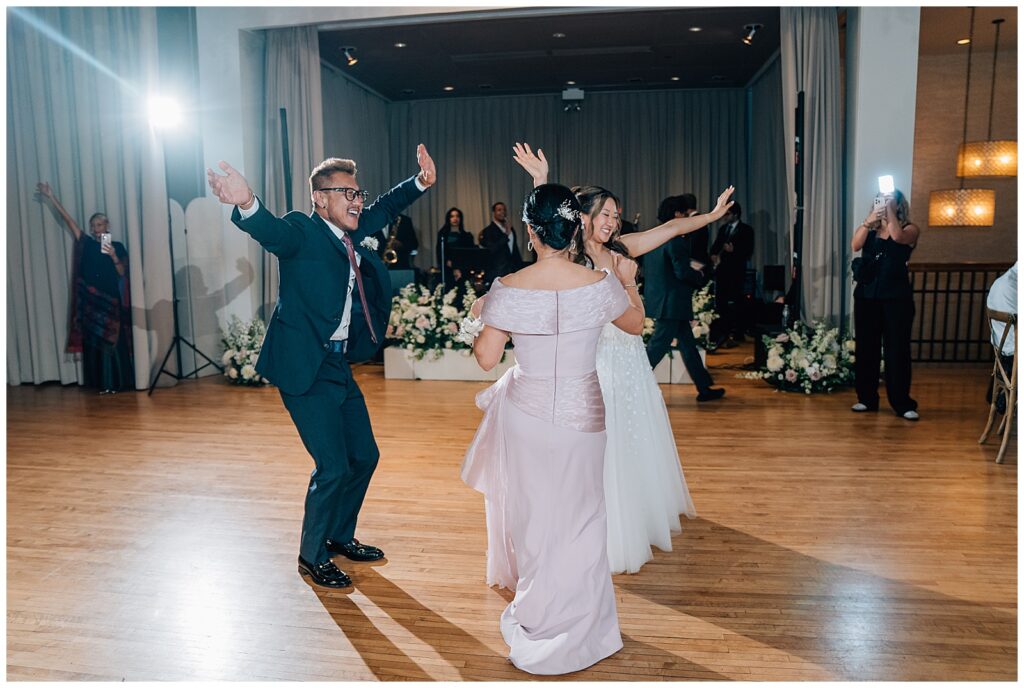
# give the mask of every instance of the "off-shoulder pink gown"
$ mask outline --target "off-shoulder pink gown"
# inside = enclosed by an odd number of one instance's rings
[[[621,315],[629,305],[625,291],[614,277],[607,274],[600,282],[574,289],[558,291],[517,289],[495,280],[480,315],[487,325],[508,332],[515,344],[516,364],[498,382],[477,395],[477,405],[486,413],[463,462],[462,480],[485,494],[488,530],[487,582],[515,590],[515,597],[501,615],[500,628],[510,649],[509,658],[519,669],[536,674],[563,674],[586,668],[622,648],[606,551],[607,532],[604,490],[605,417],[602,395],[595,367],[597,345],[603,326]]]

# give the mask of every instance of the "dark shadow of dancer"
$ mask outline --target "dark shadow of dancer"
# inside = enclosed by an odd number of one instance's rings
[[[433,681],[434,679],[392,642],[345,593],[328,592],[312,586],[321,603],[346,638],[363,659],[366,665],[380,681]]]
[[[235,262],[240,274],[218,290],[208,291],[202,273],[198,267],[190,265],[180,268],[175,275],[177,290],[181,296],[178,307],[179,329],[181,336],[197,346],[205,354],[219,363],[219,345],[216,351],[207,351],[196,341],[197,337],[221,332],[217,313],[233,301],[253,282],[255,273],[250,263],[244,258],[240,258]],[[133,305],[132,310],[133,325],[156,334],[156,343],[150,352],[152,367],[149,379],[144,381],[147,388],[158,371],[157,367],[167,354],[174,336],[174,314],[171,299],[162,299],[148,309]],[[181,348],[184,375],[189,375],[206,362],[184,344]],[[166,370],[174,370],[177,365],[175,355],[167,359]]]
[[[808,661],[839,680],[1011,680],[1016,677],[1017,616],[994,608],[809,556],[699,517],[686,523],[685,542],[655,557],[639,575],[615,577],[617,588]]]

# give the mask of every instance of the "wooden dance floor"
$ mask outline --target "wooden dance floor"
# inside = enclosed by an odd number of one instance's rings
[[[362,366],[356,375],[367,397],[382,455],[356,534],[389,555],[380,565],[341,563],[356,582],[350,592],[316,590],[297,574],[295,564],[304,491],[312,465],[274,389],[235,388],[211,377],[155,392],[106,396],[54,385],[7,389],[7,678],[14,680],[520,680],[532,678],[509,665],[497,621],[510,596],[484,586],[485,533],[482,497],[459,482],[459,463],[480,417],[472,399],[484,383],[385,381],[380,366]],[[986,417],[985,367],[916,367],[913,380],[923,419],[914,425],[888,413],[852,415],[853,392],[818,397],[777,393],[762,383],[732,378],[749,347],[710,357],[714,377],[729,390],[725,401],[697,406],[692,387],[663,387],[698,517],[637,575],[614,577],[625,649],[588,670],[564,677],[577,680],[960,680],[1014,680],[1017,676],[1017,471],[1015,438],[1003,466],[992,462],[998,444],[976,445]]]

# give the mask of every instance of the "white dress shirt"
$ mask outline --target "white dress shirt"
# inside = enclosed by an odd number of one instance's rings
[[[1017,314],[1017,262],[1010,269],[994,281],[989,291],[987,302],[988,308],[996,311]],[[1000,321],[990,320],[992,344],[997,347],[1006,325]],[[1011,331],[1007,336],[1002,351],[1003,355],[1010,356],[1015,354],[1015,332]]]

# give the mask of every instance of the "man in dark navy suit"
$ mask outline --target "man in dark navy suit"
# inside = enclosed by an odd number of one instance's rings
[[[364,208],[367,193],[358,188],[355,162],[334,157],[321,162],[309,177],[313,213],[292,212],[278,219],[261,204],[242,175],[225,162],[219,164],[225,175],[208,170],[209,184],[221,202],[235,206],[231,220],[278,258],[280,273],[279,297],[255,369],[278,387],[285,405],[315,465],[306,496],[298,568],[318,585],[335,588],[351,586],[351,579],[330,560],[335,553],[356,561],[374,561],[385,556],[380,549],[357,541],[354,536],[358,514],[379,456],[363,395],[353,377],[349,363],[369,360],[383,343],[391,302],[390,274],[366,238],[386,226],[436,181],[436,167],[422,143],[417,149],[418,174],[395,187]]]

